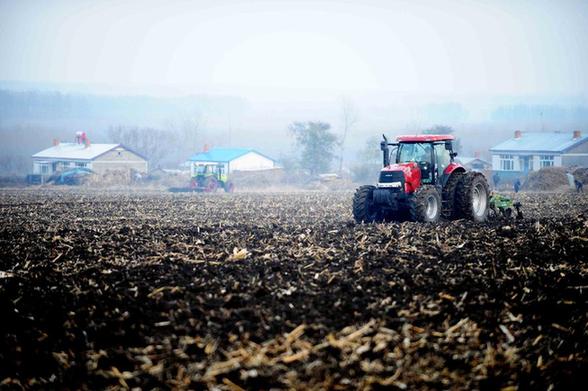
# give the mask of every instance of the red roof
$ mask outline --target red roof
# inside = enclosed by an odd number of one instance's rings
[[[396,137],[397,141],[402,142],[428,142],[443,141],[454,140],[455,139],[453,135],[442,135],[424,134],[419,135],[403,135]]]

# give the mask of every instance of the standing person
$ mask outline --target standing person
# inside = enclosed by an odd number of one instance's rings
[[[499,177],[498,172],[495,172],[492,178],[493,179],[494,187],[497,188],[499,183],[500,183],[500,175]]]
[[[515,193],[518,193],[520,189],[521,185],[520,179],[518,177],[514,183],[514,189]]]
[[[583,183],[577,179],[575,178],[574,177],[574,182],[576,189],[577,193],[583,193]]]

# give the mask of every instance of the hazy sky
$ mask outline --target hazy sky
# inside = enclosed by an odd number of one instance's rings
[[[515,94],[586,93],[588,85],[588,0],[426,1],[358,1],[221,1],[73,1],[0,0],[0,80],[97,83],[117,86],[148,85],[169,86],[192,92],[231,90],[295,89],[304,90],[316,89],[334,91],[396,91],[421,94]]]

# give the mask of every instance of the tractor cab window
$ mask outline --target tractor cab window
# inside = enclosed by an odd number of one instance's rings
[[[207,166],[202,165],[198,165],[197,167],[196,165],[196,173],[199,174],[205,174],[207,169]]]
[[[444,144],[436,144],[434,147],[436,163],[437,177],[440,177],[444,171],[451,162],[450,151],[446,149]]]
[[[421,171],[421,179],[423,183],[431,183],[433,179],[432,176],[432,164],[431,160],[432,154],[432,147],[430,143],[404,143],[399,146],[398,163],[415,162],[417,163]]]
[[[404,144],[401,144],[399,148],[399,158],[398,163],[415,162],[419,162],[423,161],[426,162],[431,163],[431,145],[428,143],[408,143]]]
[[[212,166],[208,165],[199,165],[197,166],[196,167],[196,174],[199,175],[209,175],[213,174],[214,171]]]

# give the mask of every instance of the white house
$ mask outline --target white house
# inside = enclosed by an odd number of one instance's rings
[[[583,136],[580,131],[568,132],[528,132],[514,131],[514,137],[495,146],[490,149],[492,156],[492,169],[502,176],[512,177],[526,174],[530,171],[536,171],[543,167],[560,166],[588,166],[588,136]]]
[[[244,171],[267,170],[276,168],[277,164],[275,160],[252,149],[244,148],[212,148],[212,149],[195,154],[188,160],[191,164],[191,175],[195,176],[195,167],[199,164],[224,164],[224,172],[229,173],[235,171]]]
[[[465,167],[471,170],[478,171],[482,171],[487,170],[491,168],[491,163],[479,157],[463,157],[457,156],[456,160],[460,163]]]
[[[129,171],[134,170],[141,173],[146,173],[148,170],[148,162],[144,157],[120,144],[91,144],[84,134],[83,136],[77,135],[74,143],[61,143],[57,140],[54,140],[54,145],[33,155],[33,174],[45,176],[49,176],[57,172],[77,167],[90,169],[95,172],[101,174],[108,170],[125,171]]]

